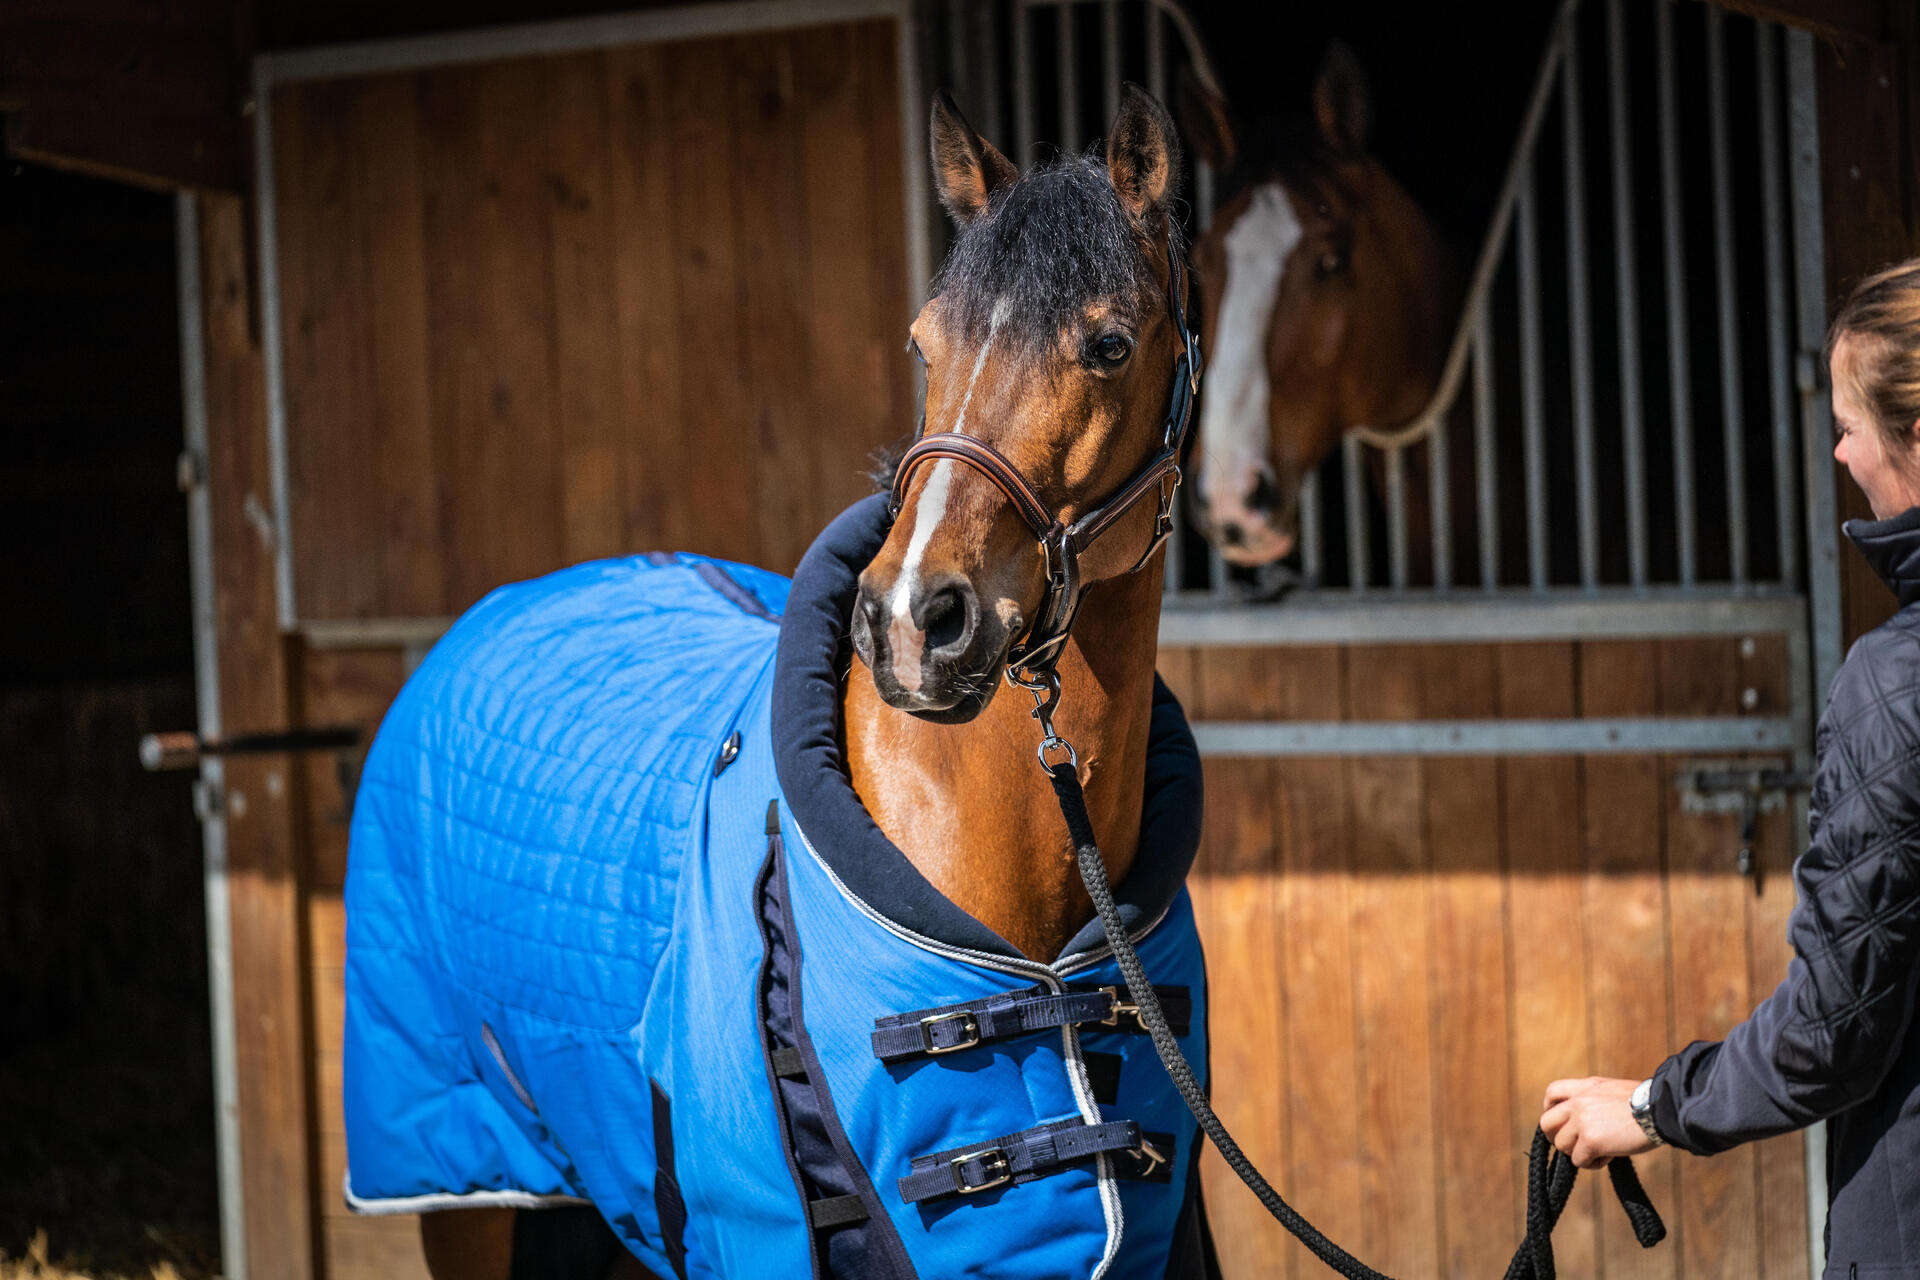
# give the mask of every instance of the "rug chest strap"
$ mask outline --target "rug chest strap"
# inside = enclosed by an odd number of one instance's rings
[[[1107,986],[1055,992],[1039,987],[878,1018],[871,1038],[875,1057],[886,1063],[926,1056],[937,1056],[985,1043],[1068,1026],[1105,1026],[1124,1031],[1142,1032],[1134,1004],[1123,987]],[[1184,1035],[1192,1003],[1187,987],[1155,988],[1163,1007]]]
[[[1116,1121],[1093,1125],[1067,1119],[973,1145],[912,1157],[912,1172],[898,1180],[903,1201],[910,1203],[976,1194],[1013,1183],[1029,1182],[1108,1153],[1116,1156],[1114,1172],[1124,1177],[1153,1180],[1169,1176],[1173,1139],[1168,1135],[1142,1133],[1136,1121]]]

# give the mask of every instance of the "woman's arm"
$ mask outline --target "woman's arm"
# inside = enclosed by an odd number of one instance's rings
[[[1793,1130],[1846,1109],[1873,1094],[1905,1042],[1920,979],[1920,648],[1908,632],[1885,630],[1864,637],[1836,679],[1821,726],[1809,848],[1795,867],[1799,898],[1788,925],[1795,956],[1777,989],[1721,1041],[1696,1041],[1662,1064],[1653,1075],[1653,1119],[1663,1139],[1700,1155]],[[1614,1080],[1556,1082],[1545,1103],[1560,1150],[1586,1152],[1590,1162],[1622,1154],[1639,1133]]]

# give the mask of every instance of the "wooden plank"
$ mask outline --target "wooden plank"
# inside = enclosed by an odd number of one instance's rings
[[[527,234],[542,225],[538,184],[546,97],[536,63],[504,63],[436,70],[419,76],[427,236],[429,349],[438,456],[451,472],[447,524],[449,606],[461,610],[496,585],[552,569],[560,559],[559,494],[551,396],[551,270],[546,236]]]
[[[329,1275],[337,1280],[354,1280],[359,1277],[378,1277],[382,1280],[430,1280],[419,1240],[418,1219],[414,1214],[371,1217],[329,1217],[325,1224],[325,1243]]]
[[[681,429],[687,441],[686,469],[679,479],[699,501],[689,549],[740,561],[754,559],[753,493],[742,460],[751,457],[753,414],[737,316],[743,290],[738,250],[740,207],[746,193],[733,164],[728,61],[740,43],[731,39],[676,44],[664,65],[664,95],[670,107],[670,227],[679,299],[678,325],[689,356],[674,371],[681,384]]]
[[[561,560],[568,563],[629,552],[619,368],[630,355],[620,348],[616,286],[608,267],[614,258],[610,128],[606,57],[597,53],[540,60],[550,105],[543,205],[552,257],[553,360],[561,484]]]
[[[310,1218],[308,1058],[300,877],[289,781],[282,760],[235,758],[226,766],[229,872],[241,1161],[249,1273],[258,1280],[311,1280],[316,1246]],[[271,494],[266,446],[263,373],[251,305],[245,210],[237,198],[209,197],[199,202],[209,444],[207,481],[212,513],[215,608],[223,718],[230,732],[277,727],[289,720],[287,668],[277,624],[271,544],[250,516]]]
[[[1796,898],[1791,866],[1798,850],[1797,827],[1792,806],[1759,818],[1754,848],[1756,878],[1747,899],[1750,998],[1756,1002],[1784,979],[1792,954],[1786,926]],[[1753,1149],[1758,1173],[1761,1266],[1766,1280],[1805,1280],[1809,1273],[1804,1136],[1796,1132],[1761,1142]],[[1748,714],[1764,715],[1790,704],[1790,669],[1784,637],[1755,637],[1751,646],[1742,643],[1738,649],[1742,708]],[[1746,691],[1754,691],[1750,707]]]
[[[867,192],[876,180],[866,111],[873,107],[868,87],[875,69],[861,57],[855,32],[847,27],[823,27],[795,34],[796,95],[799,106],[811,308],[807,330],[811,399],[820,408],[812,526],[818,528],[851,501],[872,489],[862,478],[872,448],[911,432],[911,415],[888,422],[882,349],[892,341],[896,357],[905,343],[904,320],[896,311],[881,312],[882,299],[898,298],[897,286],[874,279],[873,241],[899,238],[901,230],[876,227]]]
[[[1589,949],[1588,992],[1591,1011],[1595,1072],[1627,1078],[1649,1074],[1669,1053],[1667,884],[1662,859],[1663,818],[1671,785],[1661,758],[1650,756],[1594,756],[1583,759],[1584,920]],[[1652,641],[1589,641],[1580,645],[1580,711],[1584,716],[1639,716],[1659,713],[1658,647]],[[1650,1251],[1640,1249],[1623,1214],[1603,1204],[1599,1217],[1600,1257],[1607,1280],[1669,1280],[1678,1275],[1679,1249],[1670,1246]],[[1664,1149],[1636,1159],[1638,1173],[1677,1234],[1686,1230],[1675,1219],[1678,1173],[1672,1153]]]
[[[1197,714],[1194,710],[1199,704],[1199,691],[1197,681],[1198,658],[1202,651],[1197,649],[1168,647],[1163,646],[1158,650],[1156,665],[1159,676],[1187,712],[1190,720]]]
[[[619,330],[621,399],[626,425],[623,471],[627,497],[626,544],[635,549],[682,549],[692,545],[694,515],[687,469],[690,443],[682,421],[681,365],[695,350],[682,344],[680,285],[671,238],[671,103],[667,94],[662,45],[608,51],[606,55],[614,229],[613,275]]]
[[[275,198],[282,325],[290,511],[298,610],[304,616],[327,618],[374,616],[383,597],[382,527],[376,513],[378,482],[372,473],[377,449],[369,394],[372,375],[366,318],[371,302],[366,289],[364,222],[355,200],[351,136],[343,124],[359,91],[351,82],[332,81],[281,87],[274,92]]]
[[[434,427],[428,348],[427,257],[419,109],[412,75],[372,77],[361,82],[345,126],[353,141],[353,193],[362,219],[364,290],[371,384],[366,393],[378,473],[371,484],[379,505],[373,513],[384,558],[382,616],[438,616],[450,611],[445,569],[449,554],[444,528],[447,478]]]
[[[1509,877],[1509,922],[1513,968],[1511,1053],[1513,1057],[1512,1151],[1518,1185],[1524,1186],[1524,1163],[1547,1084],[1554,1079],[1588,1074],[1592,1067],[1587,998],[1588,957],[1581,923],[1583,878],[1578,826],[1571,819],[1582,811],[1579,762],[1565,757],[1506,758],[1500,762],[1504,840]],[[1575,707],[1574,646],[1562,643],[1502,646],[1498,655],[1499,713],[1509,717],[1571,717]],[[1559,1268],[1568,1275],[1596,1274],[1598,1265],[1595,1208],[1602,1179],[1585,1179],[1578,1185],[1554,1236]],[[1516,1206],[1513,1240],[1521,1235],[1520,1206]]]
[[[1433,1275],[1439,1271],[1441,1253],[1431,1012],[1428,981],[1431,929],[1425,820],[1425,762],[1414,758],[1348,760],[1354,878],[1349,900],[1359,1078],[1363,1244],[1368,1264],[1396,1275]],[[1348,655],[1347,699],[1350,719],[1407,720],[1419,716],[1424,654],[1414,646],[1356,646]]]
[[[312,725],[354,725],[363,729],[362,745],[347,752],[307,753],[297,758],[305,780],[310,858],[309,888],[313,891],[337,891],[345,882],[348,828],[351,816],[352,792],[379,723],[405,681],[404,656],[398,649],[348,650],[307,650],[303,652],[300,664],[303,721]]]
[[[822,497],[836,511],[872,490],[867,474],[874,453],[906,435],[921,408],[914,400],[914,365],[904,349],[907,330],[925,299],[910,295],[905,201],[908,175],[903,170],[901,134],[909,126],[901,117],[895,23],[879,19],[853,27],[856,56],[867,70],[862,83],[863,138],[867,151],[868,276],[873,319],[864,342],[874,416],[848,439],[858,452],[840,474],[823,476]],[[914,163],[925,163],[916,147]]]
[[[740,263],[746,298],[739,315],[754,415],[751,460],[756,549],[761,563],[790,573],[820,526],[816,460],[832,429],[829,407],[816,396],[796,397],[793,389],[806,385],[817,353],[808,339],[813,309],[808,273],[813,246],[807,234],[801,148],[802,118],[796,96],[796,52],[788,41],[742,39],[732,60],[731,101],[735,163],[741,172],[756,175],[752,190],[740,205]]]
[[[1428,981],[1432,1033],[1438,1179],[1441,1276],[1480,1277],[1501,1274],[1511,1256],[1508,1208],[1525,1202],[1511,1153],[1508,1029],[1506,886],[1501,863],[1499,767],[1491,758],[1438,758],[1425,761],[1425,826],[1430,853],[1431,953]],[[1496,715],[1498,703],[1494,649],[1489,646],[1433,646],[1422,650],[1421,714],[1428,718],[1480,718]]]
[[[1285,1194],[1286,1159],[1284,1089],[1287,1076],[1282,1029],[1283,991],[1277,932],[1279,909],[1276,873],[1274,795],[1268,762],[1260,759],[1215,759],[1207,762],[1203,858],[1189,882],[1208,960],[1213,1100],[1225,1126],[1256,1166],[1267,1172]],[[1223,1272],[1228,1275],[1270,1274],[1286,1250],[1286,1237],[1210,1146],[1203,1157],[1202,1174]],[[1275,656],[1253,650],[1200,651],[1195,664],[1199,696],[1189,714],[1210,718],[1260,717],[1281,710],[1285,692],[1277,679]]]
[[[1671,935],[1671,983],[1676,1043],[1719,1037],[1751,1011],[1747,914],[1748,881],[1734,870],[1736,833],[1732,816],[1689,815],[1680,811],[1677,789],[1669,789],[1666,823]],[[1754,1147],[1742,1147],[1707,1160],[1683,1158],[1675,1218],[1683,1225],[1677,1233],[1683,1273],[1689,1277],[1759,1275],[1758,1174]],[[1736,639],[1704,638],[1659,641],[1660,712],[1669,715],[1738,714],[1741,683]]]
[[[1345,768],[1339,759],[1291,759],[1272,763],[1281,836],[1281,973],[1286,993],[1284,1054],[1287,1062],[1284,1121],[1292,1156],[1287,1182],[1293,1204],[1331,1238],[1359,1247],[1366,1227],[1362,1194],[1360,1052],[1355,1012],[1353,940],[1349,924],[1354,888],[1351,823]],[[1292,713],[1303,719],[1338,720],[1344,716],[1345,652],[1332,646],[1291,650],[1286,659],[1300,692]],[[1321,1264],[1291,1242],[1285,1252],[1290,1275],[1315,1276]]]

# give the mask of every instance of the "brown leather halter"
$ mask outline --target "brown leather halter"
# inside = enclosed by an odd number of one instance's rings
[[[1167,243],[1169,311],[1183,347],[1176,359],[1161,446],[1119,490],[1069,525],[1044,503],[1010,460],[984,441],[950,431],[922,437],[903,455],[894,477],[890,506],[896,516],[903,504],[912,474],[922,463],[943,457],[972,467],[999,488],[1037,537],[1047,576],[1046,592],[1033,622],[1008,656],[1008,679],[1032,691],[1053,683],[1053,668],[1069,634],[1084,591],[1078,558],[1146,494],[1159,490],[1159,506],[1153,539],[1128,573],[1140,570],[1171,533],[1183,454],[1202,367],[1197,335],[1187,321],[1185,276],[1170,229]]]

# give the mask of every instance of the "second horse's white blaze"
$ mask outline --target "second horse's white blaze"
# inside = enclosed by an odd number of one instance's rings
[[[1271,396],[1266,351],[1270,323],[1286,264],[1302,236],[1302,228],[1288,195],[1277,182],[1256,188],[1248,206],[1228,231],[1224,241],[1227,264],[1226,280],[1207,370],[1207,396],[1202,400],[1200,488],[1216,526],[1238,525],[1252,542],[1274,537],[1263,516],[1251,510],[1247,504],[1262,472],[1273,473],[1269,455],[1269,408]]]
[[[954,461],[942,459],[935,462],[916,504],[914,531],[890,597],[889,641],[895,678],[901,689],[911,694],[920,691],[926,635],[913,619],[911,606],[920,578],[920,567],[928,545],[944,517],[951,492]],[[975,387],[998,330],[1010,311],[1010,304],[1002,298],[991,311],[989,331],[976,356],[953,431],[963,435]]]

